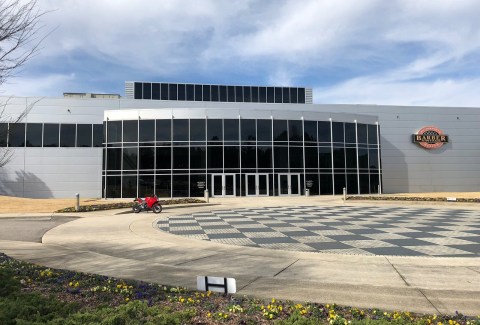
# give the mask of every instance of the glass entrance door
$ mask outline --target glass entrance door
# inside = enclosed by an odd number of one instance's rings
[[[234,196],[236,195],[235,190],[236,186],[235,185],[235,174],[212,174],[212,197],[219,197]]]
[[[245,186],[246,190],[246,195],[249,196],[267,196],[269,195],[269,191],[268,174],[246,174],[246,182]]]
[[[279,195],[300,195],[300,174],[278,174],[278,187]]]

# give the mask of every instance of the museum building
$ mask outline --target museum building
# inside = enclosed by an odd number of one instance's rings
[[[129,198],[155,193],[161,197],[203,197],[206,191],[212,197],[227,196],[340,195],[345,187],[348,194],[370,194],[399,192],[473,190],[477,188],[480,168],[471,166],[480,162],[478,151],[479,133],[474,121],[478,119],[477,109],[469,108],[411,107],[367,105],[312,105],[312,89],[298,87],[264,87],[137,82],[125,82],[125,98],[112,94],[85,94],[65,93],[63,98],[29,98],[11,97],[1,99],[5,107],[0,126],[0,148],[11,155],[10,162],[0,169],[0,194],[30,197],[71,197],[78,192],[83,197]],[[470,127],[472,137],[455,149],[452,138]],[[12,123],[22,112],[27,112],[20,122]]]

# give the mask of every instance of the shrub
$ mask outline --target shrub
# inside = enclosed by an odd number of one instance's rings
[[[10,269],[0,268],[0,297],[6,297],[16,292],[19,292],[20,288],[20,283],[18,280],[14,279],[13,273]]]

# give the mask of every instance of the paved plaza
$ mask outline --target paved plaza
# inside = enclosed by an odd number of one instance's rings
[[[453,257],[480,257],[480,211],[463,209],[448,209],[408,207],[320,206],[300,206],[298,207],[278,207],[250,208],[230,210],[220,210],[173,216],[159,219],[154,223],[160,230],[187,237],[227,244],[254,247],[299,251],[363,255],[428,256]]]

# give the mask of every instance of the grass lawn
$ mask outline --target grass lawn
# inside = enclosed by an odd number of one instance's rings
[[[460,314],[452,315],[423,315],[406,312],[388,312],[375,309],[362,309],[326,304],[297,303],[272,299],[267,301],[236,295],[224,295],[207,292],[197,292],[184,289],[136,281],[125,280],[96,275],[47,268],[32,264],[18,261],[0,253],[0,324],[145,324],[268,324],[378,324],[393,323],[397,324],[472,325],[480,325],[480,317],[467,317]]]

